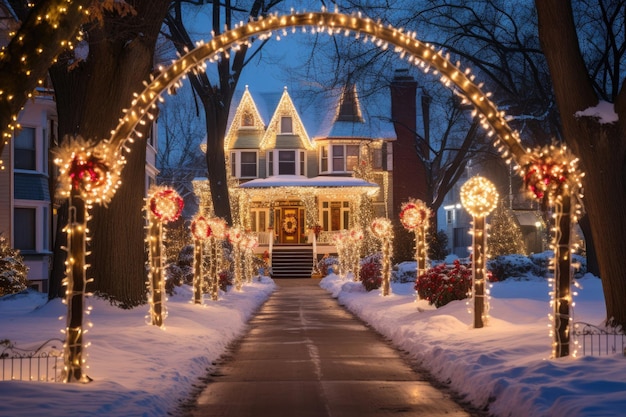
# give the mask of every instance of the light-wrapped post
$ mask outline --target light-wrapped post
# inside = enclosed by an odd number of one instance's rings
[[[163,327],[165,316],[166,318],[165,297],[165,280],[163,266],[163,224],[177,220],[181,215],[184,204],[182,199],[175,190],[167,187],[153,186],[149,191],[148,205],[146,209],[148,224],[148,231],[149,269],[148,286],[150,294],[150,320],[152,325]]]
[[[479,176],[476,176],[469,179],[461,188],[460,193],[461,201],[464,207],[473,218],[472,268],[473,284],[474,318],[474,328],[480,328],[484,327],[488,310],[488,305],[486,301],[485,285],[486,281],[487,236],[486,229],[486,216],[496,207],[499,196],[495,187],[489,180]]]
[[[557,228],[560,232],[555,240],[554,251],[554,300],[553,304],[554,328],[553,356],[557,357],[561,357],[570,355],[570,326],[571,316],[570,312],[572,304],[571,287],[571,273],[572,269],[571,260],[571,247],[570,242],[571,236],[572,214],[571,199],[569,195],[565,195],[560,200],[560,204],[555,204],[555,221]]]
[[[402,204],[400,214],[400,221],[405,229],[414,233],[415,237],[415,248],[416,272],[416,282],[419,281],[419,277],[425,273],[426,269],[427,250],[426,243],[426,231],[428,227],[431,214],[430,210],[424,202],[420,200],[411,199],[407,202]]]
[[[202,299],[205,276],[204,271],[204,248],[206,239],[210,237],[212,233],[211,229],[205,218],[201,215],[197,215],[192,221],[190,226],[192,235],[194,238],[194,265],[193,288],[193,300],[194,304],[202,304]]]
[[[391,259],[393,236],[393,229],[391,221],[389,219],[380,217],[373,220],[370,227],[373,235],[381,241],[382,264],[381,271],[382,278],[381,291],[381,296],[386,296],[390,294],[391,266]]]
[[[235,291],[242,291],[242,266],[241,243],[243,238],[243,234],[242,230],[238,227],[232,227],[228,233],[228,237],[232,245],[233,250],[232,254],[233,262]]]
[[[73,190],[69,200],[69,221],[66,227],[68,238],[68,255],[66,271],[66,300],[68,313],[66,318],[67,322],[65,331],[66,337],[64,348],[64,382],[87,382],[91,379],[83,372],[84,356],[83,326],[84,310],[84,298],[87,282],[86,273],[87,265],[85,260],[86,250],[86,237],[87,229],[86,225],[88,216],[85,201]]]

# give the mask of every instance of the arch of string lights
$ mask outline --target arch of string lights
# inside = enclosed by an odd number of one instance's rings
[[[474,76],[469,68],[462,70],[459,62],[453,65],[447,53],[417,39],[415,32],[405,31],[358,14],[349,15],[323,10],[319,12],[292,13],[288,15],[271,15],[242,23],[207,42],[199,42],[196,47],[178,58],[168,68],[160,67],[159,72],[144,83],[144,90],[134,94],[134,98],[108,140],[97,142],[78,139],[66,142],[57,152],[56,164],[60,167],[60,196],[71,199],[80,198],[89,206],[93,204],[105,204],[112,199],[121,181],[121,172],[125,163],[124,154],[131,151],[129,144],[142,135],[136,127],[154,119],[159,101],[164,101],[163,94],[179,86],[188,73],[204,72],[209,64],[228,58],[231,50],[237,50],[243,46],[250,46],[255,39],[280,38],[296,31],[351,36],[384,49],[393,48],[400,58],[440,78],[442,83],[456,92],[465,103],[474,106],[473,115],[478,116],[489,137],[493,137],[494,145],[508,163],[514,162],[531,195],[553,207],[569,207],[569,199],[583,197],[580,193],[582,176],[577,167],[577,160],[564,146],[554,146],[532,150],[523,148],[518,133],[508,125],[505,113],[499,110],[490,98],[491,94],[482,91],[482,85],[474,82]],[[553,355],[558,356],[568,355],[569,349],[562,350],[559,346],[569,342],[569,329],[566,325],[572,320],[567,311],[571,304],[571,292],[554,290],[552,299],[555,309]],[[555,241],[553,246],[559,267],[554,269],[556,282],[559,269],[564,276],[568,267],[570,244]],[[85,252],[78,248],[73,257],[84,260]],[[570,217],[575,221],[580,206],[576,205],[576,214]],[[73,233],[73,226],[69,226],[67,234]],[[554,235],[556,240],[560,235],[557,229]],[[565,247],[569,248],[563,253],[559,252]]]

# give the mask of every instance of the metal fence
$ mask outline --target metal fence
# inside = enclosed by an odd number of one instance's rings
[[[617,328],[611,327],[603,328],[583,322],[575,322],[573,328],[573,333],[578,345],[578,353],[584,356],[606,356],[619,353],[626,356],[626,335],[621,328]]]
[[[19,348],[8,341],[0,341],[0,378],[1,381],[12,380],[56,382],[61,379],[63,367],[63,340],[57,339],[49,339],[37,348],[33,350]]]

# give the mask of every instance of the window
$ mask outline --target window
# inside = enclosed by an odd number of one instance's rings
[[[270,151],[267,156],[268,156],[268,176],[273,176],[274,174],[274,152]]]
[[[383,168],[383,155],[382,148],[372,149],[372,167],[373,169],[382,170]]]
[[[296,164],[295,151],[278,151],[279,169],[279,175],[296,175]]]
[[[257,177],[257,157],[256,152],[241,152],[241,177]]]
[[[359,158],[359,145],[346,145],[346,171],[353,171],[358,164]]]
[[[36,208],[14,208],[14,245],[16,249],[27,251],[36,251]]]
[[[322,146],[321,151],[321,162],[320,171],[323,172],[328,172],[328,146]]]
[[[282,116],[280,122],[280,133],[283,134],[289,134],[293,133],[293,122],[292,117],[288,116]]]
[[[33,170],[37,170],[36,157],[36,132],[35,128],[23,127],[20,133],[14,140],[14,163],[16,169]]]
[[[299,159],[300,167],[300,172],[299,170],[300,175],[306,175],[306,164],[305,153],[304,151],[300,151],[299,153],[300,161]]]
[[[349,172],[354,170],[358,163],[360,154],[360,149],[359,145],[332,145],[332,172]]]
[[[231,152],[230,162],[231,170],[231,176],[233,177],[237,177],[237,172],[236,168],[237,164],[237,153],[235,152]]]
[[[452,224],[454,220],[454,211],[452,210],[446,210],[446,216],[447,224]]]
[[[255,178],[258,176],[257,169],[257,153],[254,151],[237,151],[235,152],[231,152],[230,157],[230,165],[231,175],[236,178]]]
[[[249,112],[245,112],[242,117],[241,122],[241,126],[244,127],[250,127],[254,126],[254,119],[253,115]]]

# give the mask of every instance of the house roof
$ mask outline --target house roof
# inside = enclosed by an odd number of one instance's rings
[[[328,176],[319,176],[311,178],[298,175],[282,175],[256,179],[240,184],[238,188],[252,191],[255,190],[265,190],[288,187],[309,188],[315,193],[319,194],[323,194],[325,190],[331,190],[335,191],[341,189],[341,194],[356,194],[366,193],[370,195],[375,195],[379,190],[379,185],[375,183],[371,183],[359,178],[350,177]]]
[[[320,90],[316,92],[290,90],[288,96],[300,118],[305,131],[312,141],[324,139],[376,139],[395,140],[396,136],[393,125],[390,120],[390,103],[379,96],[359,97],[356,85],[341,89]],[[236,119],[235,115],[238,107],[247,91],[251,97],[265,125],[268,126],[286,92],[265,92],[261,90],[262,86],[256,86],[252,85],[236,92],[231,103],[231,109],[228,124],[228,132]]]

